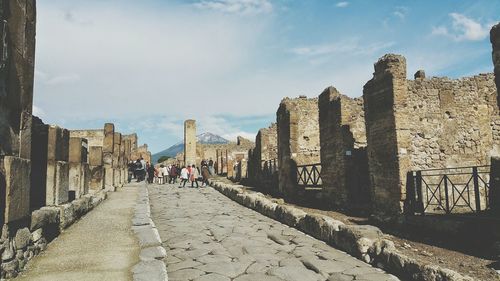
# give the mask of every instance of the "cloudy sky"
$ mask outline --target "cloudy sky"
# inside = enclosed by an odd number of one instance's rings
[[[427,75],[457,77],[493,71],[488,29],[499,20],[500,1],[461,1],[451,0],[403,1],[263,0],[134,0],[38,0],[38,12],[34,113],[48,123],[57,124],[70,129],[103,127],[104,122],[114,122],[118,130],[125,133],[138,132],[141,142],[149,143],[151,152],[159,151],[182,139],[183,120],[189,118],[197,119],[199,133],[208,131],[233,140],[239,134],[253,139],[259,128],[265,127],[275,120],[275,113],[282,97],[316,96],[329,85],[337,87],[342,93],[354,97],[361,96],[364,83],[371,78],[374,62],[385,53],[399,53],[407,58],[409,76],[419,69],[424,69]]]

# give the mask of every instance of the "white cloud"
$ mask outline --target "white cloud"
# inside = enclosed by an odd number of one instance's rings
[[[342,2],[338,2],[336,5],[336,7],[343,8],[348,6],[349,4],[349,2],[343,1]]]
[[[405,19],[408,12],[408,8],[406,7],[396,7],[393,13],[393,15],[397,17],[402,20],[404,20]]]
[[[350,56],[355,55],[369,55],[377,52],[381,50],[386,49],[394,45],[394,42],[377,42],[365,44],[360,42],[359,38],[349,38],[351,39],[341,40],[341,41],[332,43],[315,45],[292,48],[290,51],[291,53],[302,56],[320,56],[336,54],[349,54]]]
[[[457,13],[451,13],[448,15],[452,18],[451,27],[442,26],[434,27],[433,26],[431,34],[433,35],[444,36],[451,38],[456,41],[477,41],[482,40],[488,37],[489,31],[493,25],[493,23],[481,23],[464,15]]]
[[[200,9],[205,9],[217,11],[225,13],[230,13],[246,15],[253,15],[272,12],[274,6],[267,0],[214,0],[210,1],[202,1],[193,5]]]

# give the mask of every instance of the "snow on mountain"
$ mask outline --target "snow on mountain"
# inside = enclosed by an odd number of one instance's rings
[[[166,149],[152,155],[152,159],[153,163],[157,163],[158,159],[163,156],[175,157],[178,153],[183,151],[184,149],[184,141],[180,141],[182,142],[177,143]],[[197,137],[198,143],[207,144],[224,144],[229,143],[229,141],[220,136],[207,132],[205,133],[199,134]]]

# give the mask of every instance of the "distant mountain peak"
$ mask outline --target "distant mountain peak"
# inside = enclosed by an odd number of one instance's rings
[[[174,157],[180,152],[184,151],[184,141],[181,141],[164,150],[159,152],[152,155],[152,160],[155,164],[161,156],[165,156]],[[208,132],[204,132],[204,133],[197,135],[197,139],[198,143],[205,144],[226,144],[230,142],[228,140],[218,135]]]

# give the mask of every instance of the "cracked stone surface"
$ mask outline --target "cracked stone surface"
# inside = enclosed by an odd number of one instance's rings
[[[157,227],[167,253],[166,263],[169,281],[214,280],[273,280],[323,281],[330,280],[368,280],[387,281],[400,280],[395,277],[360,261],[353,257],[305,234],[238,204],[211,188],[178,188],[172,185],[149,185],[149,190],[152,218]]]

